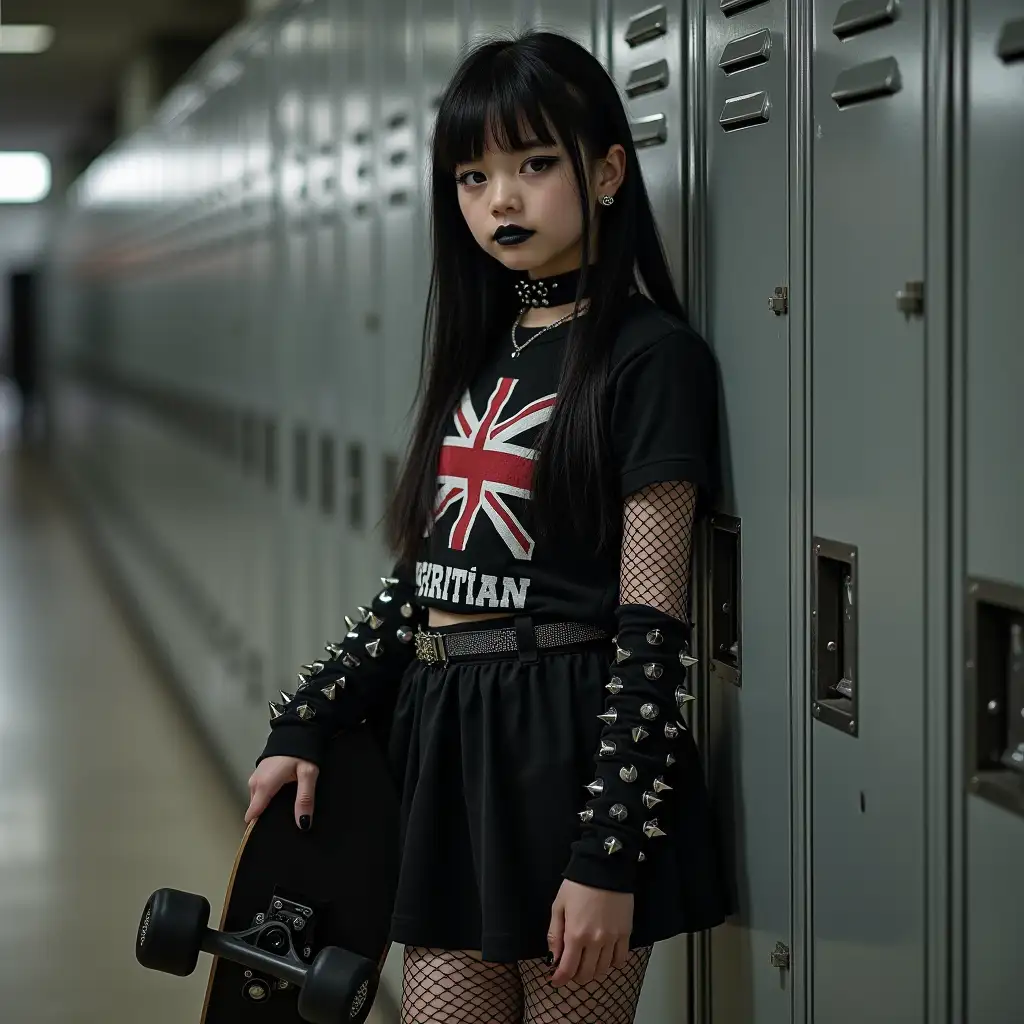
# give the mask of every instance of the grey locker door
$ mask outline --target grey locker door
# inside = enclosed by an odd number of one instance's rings
[[[834,1024],[861,1022],[867,1017],[897,1021],[925,1020],[926,919],[925,706],[926,405],[923,319],[900,311],[898,302],[910,310],[925,261],[925,25],[921,5],[875,5],[874,16],[838,0],[817,0],[812,71],[814,126],[812,198],[812,586],[811,659],[814,705],[809,778],[812,951],[812,1018]]]
[[[611,0],[609,68],[624,99],[646,184],[670,267],[678,288],[682,289],[687,275],[683,242],[684,164],[686,125],[683,115],[683,87],[682,58],[685,36],[683,30],[683,3],[678,0],[654,7],[645,0]]]
[[[802,556],[794,546],[803,487],[799,454],[803,444],[802,378],[804,354],[796,301],[786,298],[795,273],[790,262],[790,123],[788,9],[783,0],[757,5],[706,1],[703,12],[693,11],[687,37],[702,40],[703,75],[690,77],[697,94],[688,105],[694,116],[695,206],[688,211],[691,299],[720,366],[724,491],[720,508],[708,532],[708,555],[698,622],[702,628],[709,774],[735,888],[736,913],[700,946],[696,1019],[722,1024],[787,1024],[793,1018],[796,978],[787,978],[787,951],[799,964],[799,931],[793,907],[800,888],[790,829],[800,812],[792,790],[799,773],[792,723],[794,664],[790,642],[799,593],[795,568]]]
[[[972,638],[964,696],[967,727],[984,729],[986,718],[996,730],[993,744],[972,743],[976,756],[967,763],[965,937],[967,976],[965,1021],[969,1024],[1000,1024],[1021,1019],[1024,931],[1024,765],[1024,692],[1021,685],[1024,656],[1024,539],[1024,462],[1019,451],[1024,428],[1021,382],[1024,378],[1020,294],[1024,271],[1024,191],[1024,10],[1018,0],[984,3],[977,0],[969,7],[968,90],[966,96],[967,153],[962,164],[966,173],[966,445],[966,572],[974,592],[966,603],[967,635]],[[995,622],[986,645],[984,625]]]

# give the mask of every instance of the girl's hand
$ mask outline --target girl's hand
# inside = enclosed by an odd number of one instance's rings
[[[553,904],[547,943],[557,965],[550,983],[557,987],[571,981],[581,985],[603,978],[610,969],[624,967],[629,951],[629,939],[632,929],[634,894],[593,888],[564,879]]]
[[[273,756],[261,761],[249,780],[250,804],[245,816],[245,824],[255,819],[265,810],[270,801],[285,784],[297,781],[297,791],[294,811],[296,823],[300,829],[306,830],[310,828],[313,811],[315,786],[319,771],[316,765],[293,757]]]

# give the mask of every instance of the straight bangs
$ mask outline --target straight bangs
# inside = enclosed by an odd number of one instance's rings
[[[542,67],[532,66],[523,53],[497,53],[492,60],[479,60],[469,67],[463,80],[453,84],[439,110],[435,131],[435,169],[451,173],[460,164],[482,159],[488,132],[501,152],[510,153],[529,148],[530,144],[556,145],[560,139],[577,163],[579,147],[571,126],[585,113],[582,106],[574,102],[566,83]]]

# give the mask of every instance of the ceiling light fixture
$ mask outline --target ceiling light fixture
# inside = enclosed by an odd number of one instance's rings
[[[0,152],[0,203],[36,203],[46,198],[51,188],[51,168],[49,160],[45,155],[37,152]]]
[[[52,44],[55,34],[54,28],[47,25],[29,25],[0,25],[0,54],[39,54],[49,49]]]

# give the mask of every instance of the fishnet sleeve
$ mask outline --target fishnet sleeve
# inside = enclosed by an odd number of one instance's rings
[[[609,675],[599,750],[595,754],[595,777],[585,787],[591,797],[579,814],[582,827],[563,876],[586,886],[619,891],[633,891],[647,856],[658,856],[658,843],[672,832],[677,815],[673,803],[674,790],[683,785],[674,768],[686,742],[680,711],[693,698],[686,682],[692,660],[689,647],[688,592],[696,500],[696,486],[684,480],[649,484],[625,498],[620,579],[620,603],[616,611],[617,632]]]
[[[628,497],[624,504],[620,578],[620,604],[648,605],[688,624],[690,570],[697,489],[689,482],[673,481],[648,486]]]

